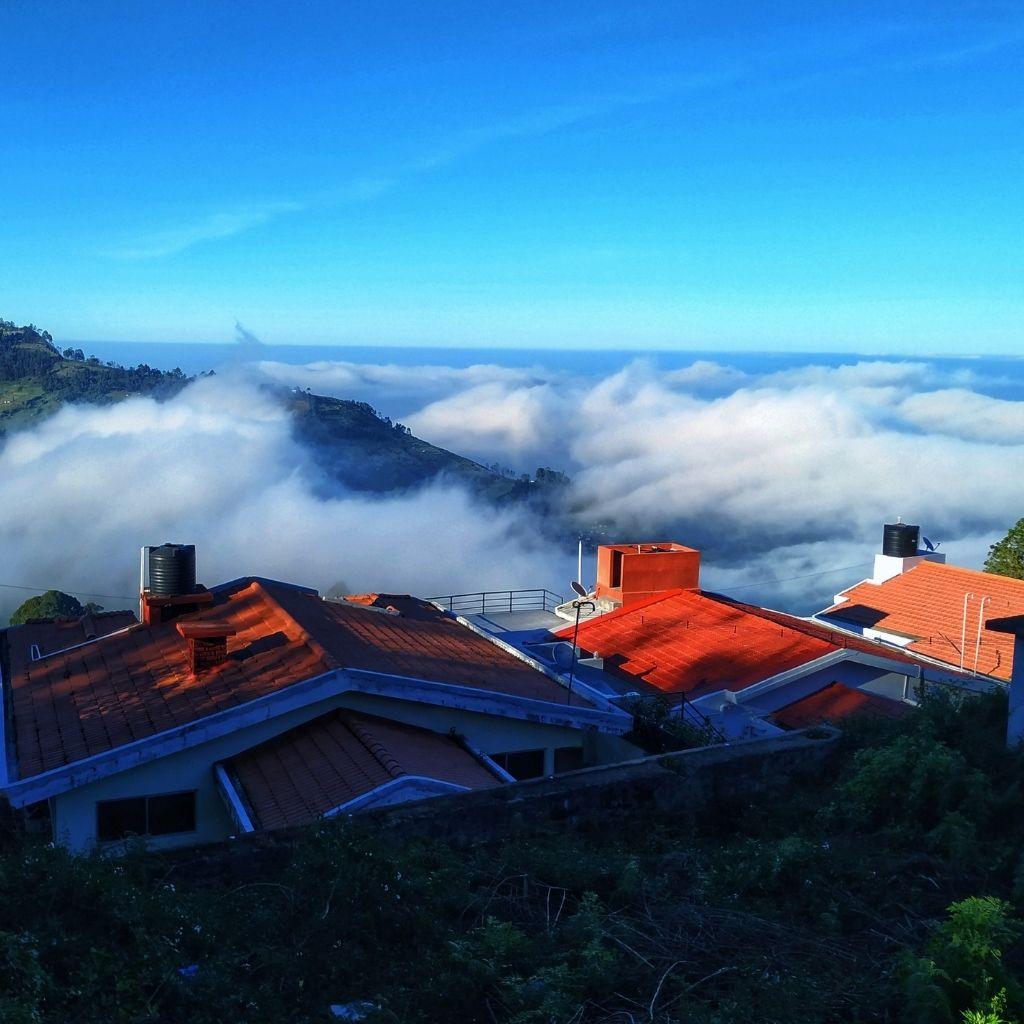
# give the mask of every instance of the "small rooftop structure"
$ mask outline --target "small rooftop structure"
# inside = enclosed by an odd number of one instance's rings
[[[695,549],[671,542],[600,545],[597,551],[597,580],[594,597],[607,599],[627,607],[659,593],[678,588],[695,590],[699,587],[700,553]]]

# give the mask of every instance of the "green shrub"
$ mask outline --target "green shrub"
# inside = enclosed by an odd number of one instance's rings
[[[924,956],[907,959],[906,986],[909,1007],[919,1024],[945,1024],[972,1012],[975,1021],[1000,1020],[1008,1006],[1012,1012],[1020,1012],[1022,989],[1003,962],[1004,952],[1021,934],[1021,924],[1011,917],[1012,907],[1002,900],[988,896],[968,898],[948,906],[949,919],[936,927]]]

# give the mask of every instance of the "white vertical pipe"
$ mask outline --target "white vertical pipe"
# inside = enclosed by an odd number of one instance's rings
[[[980,648],[983,623],[983,615],[985,606],[991,599],[988,595],[982,598],[979,612],[976,643],[976,650],[974,662],[973,673],[977,675],[980,652]]]
[[[142,546],[140,550],[140,573],[139,596],[139,613],[138,617],[140,622],[143,621],[144,613],[144,601],[146,558],[148,550],[147,546]]]
[[[583,552],[583,543],[581,538],[578,544],[578,564],[577,581],[583,584],[583,572],[582,568]]]
[[[960,661],[960,670],[964,669],[966,632],[967,612],[969,600],[975,595],[969,592],[964,595],[964,599],[961,642],[960,649],[961,654]]]

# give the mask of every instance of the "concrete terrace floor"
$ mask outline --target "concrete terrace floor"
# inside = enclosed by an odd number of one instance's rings
[[[494,612],[462,616],[471,624],[530,656],[568,680],[572,657],[572,647],[569,641],[551,636],[552,630],[561,630],[571,623],[549,611],[537,610]],[[641,693],[658,693],[657,689],[634,678],[628,678],[577,662],[572,678],[610,699]]]

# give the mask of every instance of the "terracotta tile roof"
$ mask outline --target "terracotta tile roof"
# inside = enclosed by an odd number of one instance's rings
[[[23,672],[12,674],[11,707],[19,771],[22,779],[245,703],[332,667],[293,621],[282,612],[262,585],[255,582],[232,595],[229,603],[215,603],[212,616],[229,618],[236,629],[228,659],[195,679],[189,672],[188,643],[179,635],[175,622],[154,626],[139,625],[126,633],[105,637],[87,646],[25,665]]]
[[[347,603],[367,606],[394,612],[404,617],[430,620],[437,617],[437,608],[431,603],[406,594],[370,593],[357,595],[346,595],[342,600]]]
[[[412,618],[371,612],[344,603],[306,599],[300,594],[282,592],[278,597],[285,611],[321,642],[327,654],[343,666],[458,685],[545,701],[565,703],[566,688],[424,601],[419,616]]]
[[[230,760],[225,766],[239,790],[253,824],[261,830],[304,824],[349,801],[405,776],[421,776],[475,790],[498,785],[499,780],[453,739],[423,729],[351,711],[339,711],[325,715]]]
[[[320,600],[313,592],[270,581],[249,579],[213,589],[213,603],[187,621],[219,620],[234,628],[226,660],[193,677],[189,668],[189,645],[177,629],[183,618],[160,625],[139,625],[125,633],[104,637],[81,648],[33,662],[23,657],[11,674],[10,707],[19,774],[24,779],[241,705],[333,669],[351,667],[561,703],[566,690],[520,660],[433,608],[430,618],[412,619]]]
[[[944,662],[959,669],[962,651],[965,670],[973,670],[977,656],[977,671],[1007,680],[1012,672],[1013,637],[982,628],[980,648],[977,642],[979,613],[985,620],[1024,613],[1024,581],[924,560],[906,572],[879,584],[863,582],[843,592],[848,599],[819,614],[866,627],[914,638],[906,649]],[[975,595],[968,601],[966,636],[963,628],[965,594]]]
[[[879,655],[879,645],[806,620],[695,591],[678,589],[581,623],[579,631],[579,647],[604,658],[604,666],[670,693],[682,693],[693,699],[723,688],[737,691],[771,676],[792,669],[844,647]],[[559,630],[556,635],[572,640],[572,626]],[[884,650],[885,657],[910,660]]]
[[[870,714],[898,718],[905,717],[914,710],[911,706],[836,682],[775,712],[768,718],[784,728],[795,729],[807,727],[822,722],[837,722],[856,714]]]
[[[51,620],[35,620],[22,625],[10,627],[4,631],[8,647],[12,673],[21,672],[32,659],[31,648],[35,644],[42,656],[82,644],[97,637],[107,635],[133,625],[138,621],[133,611],[93,612],[77,618]]]

